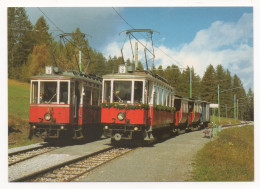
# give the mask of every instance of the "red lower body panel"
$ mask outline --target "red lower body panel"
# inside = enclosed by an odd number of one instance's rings
[[[40,106],[30,106],[30,122],[35,122],[50,123],[54,121],[54,119],[56,123],[71,123],[72,117],[71,119],[70,109],[71,109],[69,105],[65,106],[58,106],[60,105],[55,106],[55,105],[50,106],[42,105],[44,106],[38,105]],[[51,113],[52,117],[53,118],[49,121],[46,121],[43,116],[47,113]]]

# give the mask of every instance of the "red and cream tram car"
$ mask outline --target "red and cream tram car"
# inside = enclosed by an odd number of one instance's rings
[[[175,95],[174,101],[175,113],[175,129],[174,127],[175,132],[180,133],[185,133],[185,132],[188,128],[188,117],[189,113],[188,108],[188,103],[187,99],[180,97],[182,96]]]
[[[115,141],[136,139],[147,140],[152,140],[156,137],[160,137],[165,133],[169,134],[174,133],[184,133],[189,130],[196,130],[201,128],[201,126],[206,126],[209,122],[209,103],[189,98],[184,98],[174,94],[174,90],[164,78],[146,71],[134,71],[133,66],[120,65],[118,73],[103,76],[102,102],[101,107],[101,124],[104,129],[104,135],[111,138],[112,143]]]
[[[210,103],[205,101],[201,101],[201,105],[200,114],[201,114],[200,121],[200,125],[205,128],[206,127],[207,127],[210,122]]]
[[[146,71],[134,71],[133,66],[120,65],[118,73],[103,76],[103,86],[101,112],[101,123],[104,128],[104,134],[112,139],[112,141],[118,141],[122,139],[139,139],[152,140],[154,135],[159,135],[162,131],[171,132],[174,128],[174,90],[163,78]]]
[[[175,96],[174,100],[175,114],[175,132],[180,133],[185,133],[185,131],[196,130],[200,129],[207,126],[210,121],[210,116],[209,105],[210,103],[203,101],[198,100],[191,98],[184,98],[180,96],[176,95]]]
[[[189,129],[192,130],[196,130],[200,129],[201,125],[200,125],[201,109],[202,109],[201,105],[201,101],[194,99],[189,98],[189,104],[188,102],[189,106]]]
[[[71,71],[62,72],[60,68],[47,66],[45,74],[37,76],[31,77],[30,108],[30,137],[34,135],[40,135],[47,140],[50,139],[57,139],[65,137],[67,138],[78,139],[86,137],[96,138],[102,136],[102,129],[100,126],[101,110],[100,112],[99,102],[101,98],[102,80],[101,78],[93,75],[85,74],[81,72]]]

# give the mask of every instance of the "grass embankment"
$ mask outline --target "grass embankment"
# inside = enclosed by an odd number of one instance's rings
[[[219,123],[218,116],[215,116],[215,124],[218,125],[225,125],[229,124],[240,123],[240,120],[236,120],[235,122],[234,118],[232,118],[220,117],[220,121]],[[214,121],[214,117],[212,116],[210,116],[211,123],[212,122]]]
[[[8,82],[8,143],[9,143],[8,147],[10,148],[19,146],[26,145],[37,142],[39,142],[39,139],[35,138],[33,140],[29,140],[28,138],[29,134],[29,105],[30,91],[30,87],[28,83],[19,82],[14,80],[9,79]]]
[[[203,149],[199,151],[196,157],[194,168],[194,180],[199,181],[254,181],[254,126],[250,125],[251,126],[246,126],[226,129],[221,131],[217,139],[206,144]]]

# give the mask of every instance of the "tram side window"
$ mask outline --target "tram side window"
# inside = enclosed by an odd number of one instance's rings
[[[31,96],[32,100],[31,98],[31,103],[37,104],[38,102],[38,81],[34,81],[36,82],[32,82],[31,91]]]
[[[157,100],[158,96],[157,98],[158,94],[158,91],[156,87],[155,86],[154,95],[154,99],[152,100],[154,100],[153,104],[156,105],[157,105]]]
[[[167,91],[163,90],[163,104],[162,105],[166,106],[166,92]]]
[[[142,103],[143,89],[143,82],[141,81],[135,81],[134,86],[134,103]]]
[[[198,113],[199,111],[199,107],[197,103],[195,106],[195,112]]]
[[[60,82],[60,104],[68,104],[68,82]]]
[[[171,107],[170,100],[171,96],[169,95],[166,96],[167,100],[167,106],[170,107]]]
[[[182,103],[182,112],[184,113],[188,113],[188,104],[186,103]]]
[[[47,81],[49,82],[44,82],[46,81],[42,82],[41,81],[40,88],[40,103],[57,103],[57,81],[53,82]]]
[[[159,89],[159,101],[158,105],[162,105],[162,91],[163,93],[162,89]]]
[[[104,100],[103,98],[104,102],[105,103],[109,103],[111,98],[111,93],[110,95],[111,89],[111,81],[105,81],[104,84]]]
[[[153,89],[153,82],[149,81],[148,80],[149,89],[149,93],[148,91],[149,97],[148,103],[150,104],[154,103],[152,101],[153,97],[152,99],[153,95],[153,91],[152,93]]]

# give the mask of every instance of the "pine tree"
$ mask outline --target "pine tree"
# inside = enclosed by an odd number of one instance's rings
[[[49,26],[48,26],[46,21],[42,15],[37,21],[34,27],[34,37],[35,43],[36,45],[40,45],[44,43],[48,45],[53,41],[51,33],[48,32],[49,28]]]
[[[45,71],[45,66],[52,65],[52,57],[50,52],[46,44],[44,44],[37,46],[37,44],[34,48],[32,53],[28,58],[28,68],[29,76],[37,75],[39,74],[43,74]]]
[[[162,65],[160,65],[156,71],[156,74],[160,76],[164,77],[164,73]]]
[[[222,65],[217,65],[216,70],[216,81],[211,81],[214,82],[219,86],[219,93],[220,109],[220,116],[226,116],[225,105],[227,103],[226,101],[228,93],[229,92],[225,92],[221,93],[221,91],[225,91],[229,88],[231,87],[226,84],[228,83],[225,83],[226,78],[226,74],[224,70]]]
[[[190,68],[187,66],[186,70],[182,70],[184,71],[182,72],[180,77],[180,81],[177,86],[177,88],[178,94],[184,97],[189,97],[190,95]]]
[[[151,69],[151,71],[153,74],[157,74],[156,68],[153,62]]]
[[[212,82],[212,81],[216,80],[216,75],[214,67],[210,64],[207,68],[205,72],[201,82],[202,82],[201,89],[201,96],[202,100],[204,100],[213,103],[217,103],[217,87],[216,83]]]
[[[168,66],[164,71],[164,75],[163,73],[164,76],[172,87],[175,89],[175,93],[178,94],[178,85],[181,79],[181,73],[178,67],[179,66],[174,65],[170,65],[172,66]]]
[[[243,116],[241,116],[245,113],[244,112],[243,108],[241,108],[244,104],[245,102],[246,94],[242,83],[239,77],[235,74],[233,77],[233,93],[236,97],[236,101],[240,104],[237,105],[239,106],[238,119],[243,119]]]
[[[17,41],[18,40],[16,36],[17,34],[16,25],[15,12],[15,8],[8,8],[8,72],[8,76],[12,77],[12,69],[13,69],[15,64],[14,63],[14,46],[16,45]]]
[[[191,71],[192,75],[192,98],[199,99],[201,99],[200,88],[201,90],[201,79],[199,75],[198,75],[194,72],[194,68],[192,66],[192,73]]]
[[[139,61],[138,60],[137,67],[136,69],[139,70],[143,71],[144,69],[143,64]]]
[[[244,118],[245,116],[245,120],[249,120],[254,121],[254,94],[252,90],[251,89],[250,87],[247,94],[246,103],[246,105],[244,107],[245,113]]]
[[[220,90],[220,95],[221,101],[220,99],[221,106],[221,110],[222,116],[224,111],[224,116],[230,117],[234,117],[233,112],[234,114],[234,108],[233,110],[234,102],[234,96],[232,90],[229,90],[233,88],[232,81],[232,77],[230,71],[227,69],[225,72],[225,77],[221,83],[222,84]]]
[[[11,7],[13,8],[8,8],[8,77],[13,78],[20,79],[21,75],[20,69],[24,65],[22,64],[26,64],[28,55],[32,52],[33,46],[34,45],[33,36],[32,25],[28,18],[28,17],[24,8],[15,8]]]
[[[102,53],[95,51],[93,53],[92,59],[90,60],[92,60],[91,64],[90,64],[88,69],[88,73],[94,74],[100,76],[104,75],[106,74],[106,70],[104,69],[106,65],[106,60]]]
[[[54,59],[55,66],[56,66],[63,69],[64,70],[66,70],[68,63],[67,56],[67,52],[65,47],[60,40],[54,47],[54,48],[51,49],[52,53],[52,55]]]
[[[105,74],[116,73],[118,72],[118,67],[121,63],[121,57],[118,57],[118,59],[115,55],[112,59],[109,55],[109,57],[106,63],[106,70]]]
[[[61,36],[61,39],[64,44],[65,49],[65,53],[62,57],[66,59],[65,65],[64,63],[62,64],[66,67],[63,69],[68,70],[78,70],[79,72],[79,51],[81,51],[82,69],[82,71],[86,71],[89,69],[89,65],[93,62],[94,58],[93,51],[89,46],[88,44],[88,40],[85,38],[85,34],[82,33],[79,28],[76,28],[75,32],[68,36],[67,35]],[[62,47],[61,45],[58,46]]]

